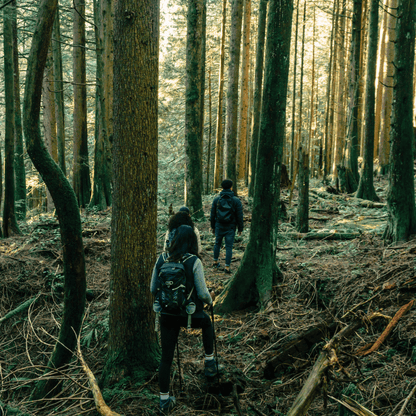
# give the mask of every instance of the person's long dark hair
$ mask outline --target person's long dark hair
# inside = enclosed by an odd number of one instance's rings
[[[169,251],[169,261],[180,261],[185,254],[193,254],[198,256],[198,249],[197,238],[195,233],[192,227],[188,225],[180,225],[177,229],[172,241],[170,244],[168,251]]]
[[[182,225],[187,225],[193,228],[194,230],[194,224],[189,214],[183,211],[179,211],[171,217],[168,223],[168,228],[169,232],[180,227]]]

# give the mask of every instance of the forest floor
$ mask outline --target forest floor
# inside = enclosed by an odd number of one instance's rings
[[[281,222],[277,254],[278,265],[284,277],[274,288],[272,304],[264,313],[251,309],[224,316],[215,315],[216,346],[220,362],[226,369],[219,395],[203,378],[203,350],[200,330],[182,331],[179,338],[181,370],[183,375],[181,392],[176,363],[173,368],[171,393],[178,397],[174,415],[286,415],[304,384],[322,348],[337,333],[357,317],[376,312],[382,317],[367,321],[340,345],[337,353],[338,361],[326,373],[324,385],[307,412],[308,416],[329,415],[416,415],[416,399],[410,399],[401,414],[406,399],[416,384],[416,313],[414,308],[395,321],[390,334],[374,352],[368,352],[400,308],[412,301],[416,292],[416,239],[392,247],[383,242],[382,233],[386,223],[385,183],[376,181],[376,190],[381,199],[379,204],[364,202],[347,195],[334,195],[324,188],[312,188],[310,194],[310,234],[301,236],[295,234],[293,223],[296,210],[296,194],[290,207],[288,190],[282,190],[282,200],[286,202],[287,216]],[[54,217],[46,214],[34,216],[22,227],[23,235],[0,240],[0,401],[31,415],[97,415],[87,379],[77,358],[63,374],[64,389],[60,397],[37,403],[30,402],[29,396],[52,351],[62,314],[62,258],[58,223]],[[111,211],[82,213],[89,296],[81,339],[82,355],[98,379],[104,365],[108,332],[110,260],[110,225]],[[156,372],[143,386],[127,380],[113,388],[104,390],[104,397],[112,410],[124,415],[157,415],[159,389]],[[210,232],[208,220],[197,225],[201,233],[207,285],[220,292],[230,276],[211,268],[214,238]],[[242,192],[246,228],[242,236],[236,238],[232,268],[237,271],[248,240],[251,215],[246,195]],[[168,214],[162,207],[159,211],[158,251],[161,250]],[[34,298],[30,308],[2,322],[1,318],[24,302]],[[346,410],[351,398],[373,413],[360,413]],[[204,198],[207,219],[213,196]],[[291,348],[294,340],[298,340],[296,349]]]

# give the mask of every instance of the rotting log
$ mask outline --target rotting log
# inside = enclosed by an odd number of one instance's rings
[[[338,362],[337,355],[336,353],[341,342],[352,334],[363,325],[364,319],[357,318],[338,333],[324,346],[313,367],[309,376],[286,416],[305,416],[311,404],[318,393],[319,392],[323,377],[329,369],[331,367]],[[378,313],[374,313],[365,317],[366,320],[370,320],[380,315]]]
[[[285,366],[289,365],[292,366],[294,361],[298,358],[302,358],[306,356],[310,350],[312,346],[319,342],[329,334],[333,334],[335,331],[338,324],[334,322],[322,322],[315,326],[300,334],[297,334],[286,342],[278,349],[273,357],[267,361],[264,371],[264,377],[269,380],[275,378],[275,374]]]

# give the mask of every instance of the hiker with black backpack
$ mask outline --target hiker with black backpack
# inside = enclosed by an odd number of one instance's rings
[[[220,268],[219,257],[220,250],[223,239],[225,239],[226,256],[225,261],[225,266],[224,273],[231,274],[230,266],[232,257],[232,252],[236,229],[240,237],[244,227],[243,218],[243,211],[242,204],[239,198],[235,196],[232,190],[233,183],[232,180],[226,179],[221,182],[222,192],[213,200],[210,217],[211,227],[212,231],[216,238],[214,248],[214,262],[213,267],[218,269]]]
[[[182,225],[177,228],[174,236],[169,246],[168,253],[162,253],[154,266],[150,288],[155,300],[153,308],[156,313],[156,323],[160,325],[162,355],[159,370],[160,402],[159,406],[161,415],[167,415],[176,403],[175,397],[169,395],[170,370],[179,333],[181,327],[202,328],[202,339],[205,352],[204,375],[209,378],[218,376],[218,365],[214,357],[214,334],[212,322],[208,314],[203,310],[204,304],[212,305],[214,292],[209,293],[205,282],[203,265],[198,256],[197,239],[194,231],[191,226]]]
[[[200,233],[198,229],[193,222],[191,217],[189,208],[183,205],[178,212],[173,214],[170,218],[168,224],[168,229],[165,236],[163,251],[167,251],[172,240],[176,232],[177,228],[181,225],[188,225],[192,227],[197,237],[198,255],[200,255],[202,251],[201,239],[200,238]]]

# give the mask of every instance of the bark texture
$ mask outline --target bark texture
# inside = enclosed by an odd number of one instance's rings
[[[63,255],[65,281],[64,286],[64,307],[61,325],[57,342],[47,365],[48,369],[61,367],[67,364],[70,360],[76,347],[76,339],[80,329],[84,312],[86,283],[84,251],[82,242],[81,223],[77,201],[74,193],[68,181],[61,170],[51,157],[44,144],[41,137],[39,120],[42,82],[50,42],[53,23],[56,14],[57,0],[43,0],[39,7],[37,23],[28,60],[28,68],[25,86],[24,111],[24,118],[23,122],[27,151],[34,165],[41,175],[51,194],[55,204],[60,226]],[[31,398],[37,399],[56,394],[59,390],[60,376],[57,378],[49,377],[39,381]]]
[[[73,156],[73,187],[79,203],[80,207],[86,207],[90,200],[91,192],[91,186],[88,152],[86,87],[86,78],[85,29],[85,4],[84,0],[74,0],[73,40],[74,44],[73,53],[74,106],[73,115],[73,133],[74,137]]]
[[[244,308],[251,304],[258,302],[261,309],[266,306],[270,298],[273,283],[277,278],[280,272],[276,265],[275,255],[277,224],[277,211],[280,189],[280,169],[282,154],[282,147],[285,134],[286,101],[289,65],[289,57],[293,8],[293,0],[270,0],[267,33],[265,74],[256,179],[256,185],[253,203],[253,215],[249,241],[239,268],[219,297],[216,306],[216,313],[226,313]]]
[[[391,134],[390,135],[391,147],[389,181],[389,188],[387,197],[388,217],[387,227],[384,236],[389,241],[407,240],[410,235],[416,233],[416,221],[413,164],[413,77],[415,46],[415,34],[416,6],[414,0],[400,0],[397,12],[398,17],[396,35],[394,68],[395,66],[394,81]]]
[[[365,116],[364,149],[363,165],[361,173],[360,180],[356,195],[359,198],[374,201],[379,200],[375,192],[373,181],[374,136],[375,118],[375,82],[377,58],[378,24],[378,0],[371,0],[370,18],[368,36],[367,68],[366,79]]]
[[[202,166],[203,133],[204,89],[205,57],[205,36],[206,14],[206,4],[205,0],[189,0],[188,6],[187,27],[186,88],[185,117],[185,151],[186,155],[185,178],[185,205],[188,206],[194,218],[198,219],[202,219],[204,215],[202,208],[203,177]]]
[[[159,1],[123,0],[115,3],[114,17],[114,118],[113,167],[114,183],[111,246],[110,327],[107,359],[102,378],[103,385],[110,385],[128,376],[139,378],[155,371],[158,363],[159,349],[153,322],[152,297],[149,289],[151,273],[156,257],[157,191],[158,104]]]
[[[3,22],[4,32],[4,77],[5,85],[4,89],[5,93],[5,173],[4,183],[5,185],[4,194],[3,221],[3,237],[8,237],[15,233],[20,233],[15,212],[15,185],[14,170],[15,134],[14,83],[13,76],[14,72],[13,59],[13,37],[12,14],[11,5],[4,8]]]

